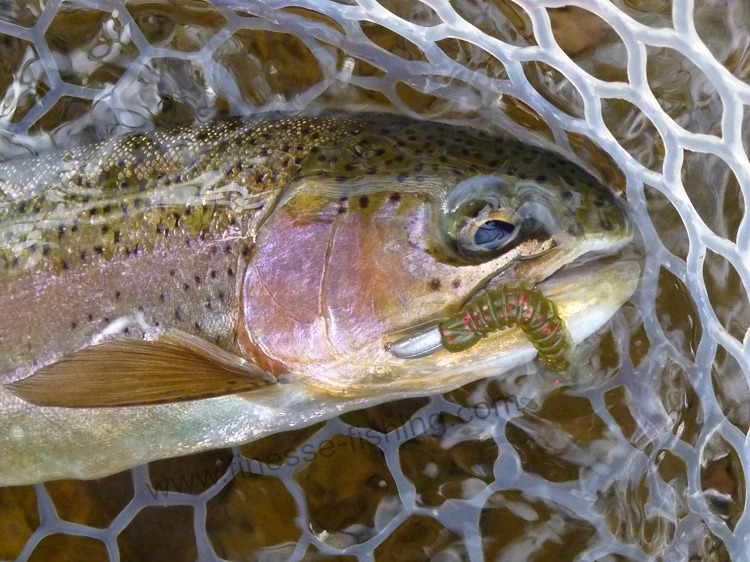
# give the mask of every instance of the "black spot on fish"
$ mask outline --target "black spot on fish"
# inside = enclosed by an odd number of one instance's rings
[[[194,275],[194,279],[196,286],[201,284],[201,280],[200,276],[196,275],[195,277]]]
[[[90,322],[93,321],[93,316],[92,314],[88,314],[87,316],[87,320]]]
[[[119,299],[121,295],[121,292],[118,290],[117,292],[116,290],[114,295],[116,300],[120,300]]]
[[[599,196],[595,199],[594,204],[595,206],[599,208],[604,207],[606,203],[605,199],[603,197]]]
[[[364,209],[368,207],[370,201],[368,196],[366,195],[362,195],[359,199],[359,204],[360,208]]]
[[[194,321],[194,327],[196,331],[200,332],[202,329],[200,324],[197,320],[195,323]]]
[[[397,192],[393,192],[389,197],[389,201],[396,203],[398,203],[401,199],[401,194]]]
[[[400,182],[404,182],[409,176],[410,175],[406,173],[402,173],[397,176],[397,180]]]
[[[567,232],[572,235],[575,236],[580,236],[583,232],[583,228],[582,224],[578,221],[577,222],[569,227],[568,226]]]
[[[451,283],[451,287],[454,289],[458,289],[461,284],[461,283],[460,279],[454,279]]]
[[[231,277],[232,277],[236,274],[235,273],[233,269],[234,268],[229,267],[227,270],[227,275]]]
[[[567,190],[563,192],[562,196],[564,200],[568,201],[572,200],[574,196],[573,192]]]
[[[600,223],[601,228],[606,231],[609,231],[613,230],[614,226],[612,222],[608,219],[603,219]]]
[[[71,328],[71,330],[75,330],[77,328],[78,324],[75,322],[71,322],[70,326]]]
[[[211,270],[209,274],[212,279],[216,279],[217,275],[217,271],[215,270]]]
[[[174,311],[174,316],[176,320],[181,321],[182,319],[181,312],[180,314],[179,308],[175,308]]]
[[[539,175],[534,179],[539,182],[546,182],[547,180],[547,176],[543,175]]]
[[[169,271],[169,275],[173,277],[176,273],[177,272],[173,269],[170,269]]]
[[[441,281],[437,278],[433,278],[429,283],[430,288],[435,291],[439,290],[441,285]]]
[[[160,292],[159,297],[160,302],[165,302],[165,294]]]

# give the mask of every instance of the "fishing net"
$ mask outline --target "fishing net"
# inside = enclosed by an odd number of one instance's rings
[[[644,277],[637,293],[588,346],[595,375],[579,387],[537,393],[530,365],[499,380],[485,380],[441,396],[402,401],[346,415],[313,427],[269,437],[241,448],[161,461],[96,481],[68,481],[0,489],[0,558],[27,560],[532,560],[741,560],[750,549],[746,478],[750,462],[746,437],[750,423],[750,258],[750,225],[745,212],[750,191],[750,165],[747,160],[750,51],[748,5],[741,0],[516,0],[391,0],[217,0],[213,3],[185,2],[23,0],[0,2],[0,148],[5,156],[23,155],[143,128],[225,115],[310,108],[381,109],[510,133],[578,161],[628,197],[639,232]]]

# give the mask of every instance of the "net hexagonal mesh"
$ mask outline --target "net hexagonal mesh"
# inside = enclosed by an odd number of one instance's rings
[[[27,560],[324,560],[491,560],[744,559],[750,527],[746,510],[750,381],[750,225],[745,212],[750,191],[750,165],[747,158],[750,55],[749,13],[743,1],[579,0],[454,0],[302,0],[179,2],[26,0],[0,3],[0,121],[3,155],[14,156],[148,127],[238,113],[332,107],[375,108],[511,133],[582,163],[615,189],[624,189],[640,232],[644,271],[640,290],[588,346],[597,373],[581,387],[538,394],[526,381],[533,365],[500,379],[487,379],[445,395],[403,401],[349,414],[314,427],[269,437],[241,448],[162,461],[94,482],[65,481],[0,490],[0,558]]]

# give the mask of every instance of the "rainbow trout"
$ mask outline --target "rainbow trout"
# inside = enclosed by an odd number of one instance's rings
[[[640,270],[629,262],[567,275],[553,274],[589,252],[612,254],[632,238],[621,202],[592,176],[552,153],[475,131],[387,115],[298,117],[267,115],[136,134],[30,159],[0,164],[0,484],[13,484],[65,477],[96,477],[158,458],[235,444],[393,398],[445,391],[475,379],[500,373],[539,354],[550,366],[565,369],[568,348],[600,327],[633,291]],[[470,320],[490,307],[494,316]]]

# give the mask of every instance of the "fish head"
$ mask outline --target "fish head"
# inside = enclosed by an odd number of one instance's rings
[[[553,155],[527,147],[529,164],[513,173],[475,156],[467,158],[456,145],[453,151],[420,155],[411,150],[406,171],[363,167],[363,173],[310,175],[289,187],[258,228],[243,283],[239,343],[245,354],[276,375],[301,377],[332,391],[349,394],[387,388],[401,392],[435,390],[462,383],[456,377],[495,357],[503,345],[483,346],[456,354],[441,352],[434,356],[405,361],[384,351],[395,336],[422,326],[433,325],[458,310],[468,299],[490,285],[509,283],[537,284],[587,253],[612,253],[631,240],[631,229],[622,203],[593,177]]]

